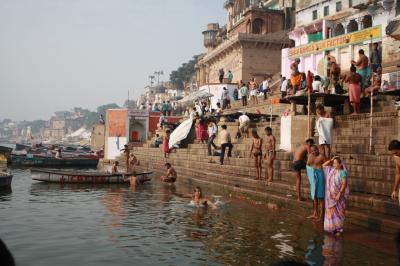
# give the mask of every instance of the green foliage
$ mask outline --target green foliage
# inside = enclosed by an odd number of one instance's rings
[[[182,64],[178,69],[171,72],[170,77],[170,82],[179,89],[183,89],[185,84],[185,83],[189,82],[191,78],[195,72],[195,64],[197,63],[199,55],[195,55],[189,62],[185,63]]]
[[[138,107],[136,105],[136,101],[131,100],[130,99],[128,103],[128,100],[125,100],[124,104],[122,105],[126,108],[132,108],[130,109]]]

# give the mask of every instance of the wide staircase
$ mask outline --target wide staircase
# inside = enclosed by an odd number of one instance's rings
[[[395,174],[393,158],[386,151],[387,144],[393,136],[398,136],[398,113],[394,111],[377,113],[374,117],[374,154],[369,154],[368,146],[369,140],[369,116],[365,114],[354,116],[336,116],[336,127],[334,131],[334,139],[333,152],[341,155],[344,159],[349,172],[349,183],[351,191],[348,203],[348,209],[346,218],[348,222],[366,227],[370,229],[392,233],[400,229],[400,208],[397,201],[390,200],[390,195]],[[258,200],[266,202],[272,206],[288,208],[305,215],[311,211],[311,200],[300,202],[296,200],[295,178],[291,169],[293,157],[291,153],[278,151],[274,166],[275,171],[273,184],[267,187],[265,181],[255,180],[254,159],[248,158],[252,139],[234,140],[233,157],[225,160],[225,164],[220,166],[218,157],[212,157],[214,162],[210,162],[210,157],[207,156],[207,144],[190,144],[187,148],[178,150],[165,159],[161,148],[150,148],[148,144],[143,147],[135,147],[134,152],[141,162],[140,170],[152,170],[159,174],[165,172],[165,162],[170,162],[177,170],[180,178],[187,178],[200,183],[205,183]],[[304,171],[303,174],[302,192],[304,197],[309,198],[309,183]],[[263,136],[263,130],[270,122],[262,122],[251,125]],[[279,119],[271,123],[279,146]],[[226,123],[233,137],[237,129],[236,123]],[[265,176],[265,169],[263,164],[263,176]]]

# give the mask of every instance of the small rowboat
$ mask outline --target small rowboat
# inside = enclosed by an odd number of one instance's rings
[[[99,159],[97,158],[83,158],[79,157],[71,158],[58,158],[42,156],[29,154],[30,155],[18,155],[12,154],[11,161],[13,165],[32,167],[52,167],[56,168],[61,167],[96,167],[98,163]]]
[[[107,184],[128,183],[127,178],[133,175],[133,173],[116,173],[116,174],[96,172],[86,172],[50,170],[33,169],[35,170],[31,170],[32,174],[32,179],[34,180],[55,183],[75,183],[98,184]],[[151,172],[143,172],[141,173],[136,173],[135,176],[140,177],[144,180],[149,180],[149,176],[153,173]]]
[[[0,189],[6,188],[10,188],[11,186],[11,184],[13,176],[11,173],[4,172],[0,172]]]

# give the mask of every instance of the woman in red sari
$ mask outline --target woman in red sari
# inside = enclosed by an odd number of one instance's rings
[[[196,120],[196,140],[200,143],[207,143],[208,137],[207,129],[207,125],[205,122],[201,117],[197,117]]]

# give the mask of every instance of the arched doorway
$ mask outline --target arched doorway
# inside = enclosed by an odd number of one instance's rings
[[[262,19],[256,18],[258,19],[255,19],[252,23],[252,33],[255,34],[261,34],[263,31],[263,25],[264,23]]]
[[[347,26],[347,33],[352,33],[350,32],[358,31],[358,24],[355,20],[351,20]]]
[[[339,36],[345,34],[345,30],[344,26],[340,23],[336,25],[334,29],[334,36]]]
[[[367,15],[363,17],[362,22],[363,28],[367,28],[372,27],[372,17],[371,15]]]

